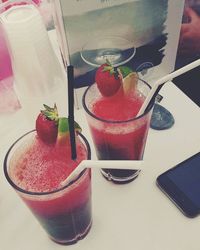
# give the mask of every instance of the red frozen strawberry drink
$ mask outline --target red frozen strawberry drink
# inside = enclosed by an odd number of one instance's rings
[[[96,82],[87,89],[83,97],[83,105],[86,112],[87,118],[90,128],[98,159],[101,160],[142,160],[150,122],[153,105],[140,116],[136,117],[143,103],[145,98],[151,89],[148,84],[138,78],[137,74],[127,67],[123,66],[116,69],[111,66],[108,62],[99,68],[96,73]],[[138,176],[139,172],[138,170],[126,170],[122,169],[102,169],[102,174],[109,180],[119,183],[124,183],[129,182]]]
[[[42,226],[46,231],[51,239],[62,244],[72,244],[83,238],[88,232],[91,226],[91,173],[89,169],[82,171],[73,181],[68,184],[64,183],[69,174],[73,171],[82,160],[90,159],[90,150],[89,145],[85,137],[79,133],[76,136],[76,144],[77,156],[76,160],[71,160],[71,149],[69,140],[68,123],[67,118],[58,118],[53,109],[46,106],[47,109],[39,115],[36,124],[36,131],[32,131],[19,138],[11,147],[6,155],[4,162],[4,169],[5,175],[8,181],[28,206],[39,221]],[[79,126],[75,124],[76,129],[80,130]],[[55,135],[56,128],[58,132],[56,138]]]

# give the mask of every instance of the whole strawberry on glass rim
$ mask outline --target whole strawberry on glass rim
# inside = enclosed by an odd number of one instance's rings
[[[57,108],[55,103],[53,108],[52,108],[44,104],[44,110],[41,110],[41,111],[36,120],[36,130],[38,135],[41,140],[48,144],[55,143],[56,141],[58,130],[58,113]]]
[[[137,83],[138,77],[137,73],[133,71],[133,70],[126,66],[114,67],[111,64],[107,59],[106,63],[101,65],[97,70],[96,73],[95,77],[95,81],[100,92],[104,97],[110,97],[115,95],[115,94],[121,92],[118,90],[122,89],[121,94],[126,94],[131,91],[135,89]]]
[[[59,117],[57,107],[55,103],[53,108],[52,108],[44,104],[44,110],[41,110],[36,120],[36,129],[38,137],[46,144],[61,143],[64,141],[66,142],[67,139],[69,139],[69,123],[67,118],[65,117]],[[77,131],[81,132],[81,128],[76,121],[74,125],[76,133]]]
[[[114,68],[108,60],[107,60],[105,64],[103,64],[97,69],[95,77],[95,80],[97,84],[97,86],[102,95],[108,97],[114,95],[118,91],[121,86],[121,80],[119,76],[119,74],[116,68]]]

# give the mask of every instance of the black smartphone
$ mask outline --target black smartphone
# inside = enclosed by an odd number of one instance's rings
[[[200,212],[200,152],[191,157],[165,172],[158,176],[156,182],[158,186],[175,204],[186,216],[192,218],[197,216]]]

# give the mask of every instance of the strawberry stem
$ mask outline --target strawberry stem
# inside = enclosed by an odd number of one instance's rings
[[[52,121],[54,121],[58,122],[58,112],[56,104],[55,103],[53,108],[52,108],[48,106],[45,104],[43,104],[43,105],[45,109],[46,110],[41,110],[41,112],[44,116],[45,115],[46,118]]]

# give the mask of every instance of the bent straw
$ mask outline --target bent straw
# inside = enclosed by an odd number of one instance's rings
[[[74,122],[74,72],[73,67],[74,66],[70,65],[68,66],[67,67],[68,87],[68,115],[69,127],[70,137],[71,153],[71,157],[74,161],[75,160],[77,156],[76,147],[75,135]]]
[[[142,170],[145,168],[144,163],[144,161],[140,160],[98,160],[83,160],[66,179],[60,184],[63,186],[67,185],[68,184],[86,168],[100,168],[119,169],[129,169],[141,171]]]
[[[151,89],[142,106],[137,115],[137,117],[141,115],[148,109],[152,102],[154,102],[156,96],[164,84],[169,81],[174,80],[172,79],[183,74],[200,65],[200,59],[197,60],[173,72],[163,77],[156,81],[154,85]]]

